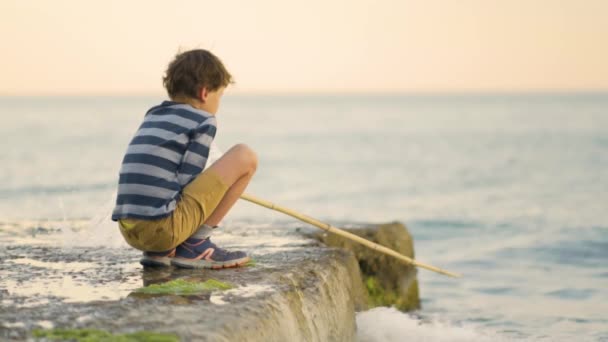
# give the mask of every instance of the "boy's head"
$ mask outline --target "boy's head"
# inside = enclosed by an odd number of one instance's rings
[[[169,95],[172,99],[181,98],[187,98],[201,101],[204,103],[209,93],[215,93],[223,91],[223,89],[233,82],[232,76],[226,69],[220,59],[207,50],[197,49],[176,54],[174,59],[169,65],[163,78],[163,83]]]

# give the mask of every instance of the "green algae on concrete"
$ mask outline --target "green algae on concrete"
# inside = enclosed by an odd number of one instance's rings
[[[95,342],[102,341],[107,342],[111,341],[120,342],[141,342],[145,341],[156,342],[177,342],[181,340],[176,335],[144,331],[124,334],[113,334],[106,331],[94,329],[52,329],[50,330],[36,330],[32,331],[32,335],[36,338],[42,338],[48,340],[68,341],[89,342]]]
[[[365,280],[365,285],[368,292],[369,304],[370,307],[385,306],[395,306],[398,310],[407,311],[414,310],[419,308],[419,300],[418,283],[414,282],[408,289],[406,294],[404,295],[393,289],[387,288],[382,286],[377,278],[373,276],[364,276]]]
[[[214,290],[225,290],[233,288],[232,284],[225,283],[215,279],[209,279],[203,282],[190,281],[182,279],[177,279],[159,284],[153,284],[136,290],[136,292],[147,294],[164,294],[187,295],[192,295]]]

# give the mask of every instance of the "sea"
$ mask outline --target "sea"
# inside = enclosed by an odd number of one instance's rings
[[[608,93],[591,93],[300,95],[245,95],[226,92],[218,116],[217,147],[225,150],[236,143],[246,143],[258,153],[259,169],[246,192],[334,224],[403,222],[414,237],[416,259],[464,275],[457,280],[422,269],[418,271],[422,309],[406,314],[391,308],[377,308],[357,313],[358,340],[371,341],[608,341]],[[122,155],[147,109],[164,100],[164,96],[0,97],[0,223],[9,224],[50,221],[77,222],[93,219],[106,224],[108,232],[119,248],[124,243],[109,222]],[[290,224],[293,219],[248,203],[237,203],[224,224]]]

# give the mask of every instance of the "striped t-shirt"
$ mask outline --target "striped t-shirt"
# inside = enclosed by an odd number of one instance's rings
[[[191,180],[203,170],[208,159],[210,147],[216,133],[216,120],[213,115],[186,104],[168,101],[150,109],[146,114],[143,121],[129,145],[123,160],[119,175],[119,181],[116,204],[112,216],[113,221],[125,218],[132,218],[148,220],[165,217],[173,213],[182,190]]]

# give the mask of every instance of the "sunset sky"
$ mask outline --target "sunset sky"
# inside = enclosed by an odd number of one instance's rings
[[[604,91],[608,90],[608,0],[458,0],[388,0],[366,1],[355,0],[165,1],[80,1],[56,0],[52,1],[4,0],[0,3],[0,35],[2,46],[0,69],[0,95],[136,94],[159,94],[163,92],[161,78],[167,64],[179,49],[208,48],[220,57],[237,80],[234,93],[320,93],[445,92]]]

